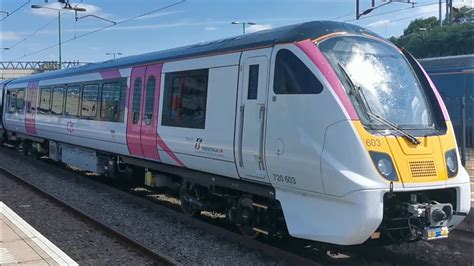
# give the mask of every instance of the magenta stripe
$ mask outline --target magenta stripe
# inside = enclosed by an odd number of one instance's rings
[[[356,112],[340,81],[335,72],[325,57],[319,49],[313,42],[309,40],[305,40],[297,43],[296,44],[312,61],[316,66],[322,73],[336,94],[343,106],[348,115],[351,120],[359,120]]]
[[[430,85],[433,91],[442,110],[444,118],[446,121],[450,121],[450,117],[446,107],[438,90],[434,84],[429,76],[424,69],[417,60],[415,60],[420,68],[424,74]]]
[[[113,70],[101,71],[100,73],[102,77],[102,79],[113,79],[120,78],[122,77],[120,71],[117,69]]]

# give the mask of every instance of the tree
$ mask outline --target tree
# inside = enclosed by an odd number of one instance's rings
[[[474,23],[474,8],[464,6],[460,8],[453,8],[453,22],[456,23]]]
[[[394,37],[390,38],[393,43],[397,45],[405,48],[412,53],[415,57],[420,58],[444,56],[468,54],[474,54],[474,13],[472,8],[466,7],[462,7],[453,12],[453,24],[439,26],[439,22],[436,17],[432,17],[424,19],[418,19],[411,22],[408,27],[404,30],[404,34],[398,38]]]
[[[435,17],[430,17],[426,19],[417,19],[411,22],[408,27],[404,30],[404,35],[402,36],[407,36],[411,34],[419,32],[422,30],[429,30],[435,28],[439,26],[439,22],[437,18]]]

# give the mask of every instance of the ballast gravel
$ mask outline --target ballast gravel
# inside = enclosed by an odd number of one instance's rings
[[[115,265],[153,265],[153,262],[125,246],[116,239],[107,235],[107,234],[75,216],[69,211],[20,183],[0,174],[0,182],[1,186],[0,195],[0,199],[28,223],[80,265],[102,265],[106,264]]]
[[[35,161],[14,151],[0,147],[0,166],[10,171],[33,183],[58,198],[93,217],[110,225],[115,229],[125,233],[144,244],[170,257],[183,265],[275,265],[283,264],[256,251],[220,238],[203,230],[179,221],[174,218],[161,213],[154,212],[143,206],[126,200],[115,194],[102,191],[88,182],[83,182],[83,178],[78,177],[73,173],[65,174],[54,167],[46,168],[47,164]],[[40,164],[46,165],[41,168]]]

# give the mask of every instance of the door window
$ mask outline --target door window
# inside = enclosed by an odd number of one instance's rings
[[[258,91],[259,71],[259,65],[250,65],[249,68],[249,76],[248,89],[248,93],[247,97],[250,101],[251,100],[257,99]]]
[[[140,78],[136,78],[134,82],[133,100],[132,105],[132,122],[133,124],[137,124],[140,118],[140,114],[142,86],[142,79]]]
[[[154,106],[156,80],[154,76],[150,76],[147,81],[146,94],[145,106],[144,121],[146,125],[150,125],[152,123]]]

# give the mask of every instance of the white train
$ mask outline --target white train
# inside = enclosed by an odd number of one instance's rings
[[[429,78],[413,57],[377,35],[358,26],[334,22],[309,22],[223,40],[19,78],[3,84],[2,140],[21,144],[25,153],[46,155],[55,160],[113,177],[125,173],[140,179],[144,168],[147,186],[179,188],[184,213],[193,215],[202,210],[225,211],[229,219],[248,237],[285,230],[294,237],[343,245],[354,245],[368,242],[385,243],[444,238],[454,226],[460,223],[470,210],[470,186],[468,174],[461,166],[452,127],[446,108]]]

